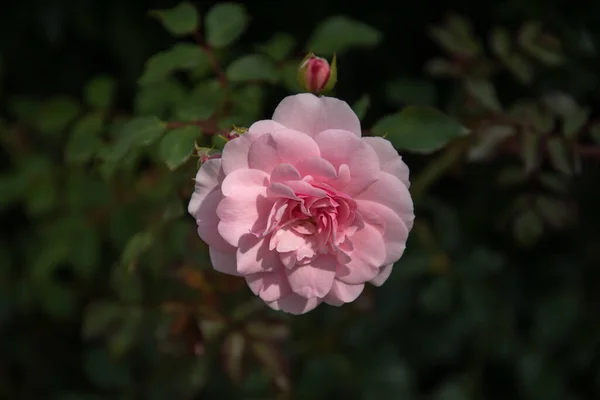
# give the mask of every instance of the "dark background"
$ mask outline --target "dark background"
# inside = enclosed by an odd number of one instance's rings
[[[387,284],[366,294],[366,300],[340,310],[329,307],[301,317],[282,319],[292,335],[278,346],[277,358],[291,383],[293,398],[438,399],[600,399],[600,296],[597,291],[600,277],[600,194],[598,187],[600,157],[585,157],[581,174],[572,180],[565,195],[575,213],[575,223],[557,230],[548,229],[540,242],[525,248],[516,243],[510,231],[497,222],[499,214],[522,190],[502,188],[493,179],[498,170],[519,158],[507,156],[484,165],[463,165],[438,182],[417,210],[434,221],[434,235],[451,266],[436,267],[431,249],[416,243],[406,256],[404,273],[395,273]],[[222,356],[207,358],[206,364],[188,351],[162,356],[154,339],[155,323],[147,322],[134,336],[132,349],[120,358],[107,357],[105,339],[83,339],[81,333],[86,307],[96,299],[113,297],[109,275],[119,248],[102,242],[97,269],[84,284],[71,277],[68,266],[57,272],[60,280],[68,282],[67,313],[44,312],[47,297],[35,297],[39,289],[28,277],[29,260],[41,247],[38,227],[53,224],[53,215],[31,216],[22,200],[0,202],[1,273],[0,278],[0,394],[1,399],[96,399],[275,398],[278,391],[260,362],[248,361],[244,380],[234,385],[221,367]],[[349,52],[340,57],[337,96],[351,103],[367,92],[372,96],[372,111],[365,121],[366,127],[399,106],[385,101],[386,85],[398,75],[429,80],[422,65],[442,51],[428,37],[425,28],[440,21],[449,11],[462,13],[473,23],[476,33],[483,36],[496,24],[514,28],[529,20],[538,20],[564,42],[568,65],[559,71],[544,73],[527,89],[501,74],[496,81],[501,100],[508,103],[554,88],[564,90],[599,114],[598,75],[600,63],[597,53],[585,55],[573,44],[584,30],[593,45],[600,46],[600,2],[575,1],[505,1],[395,2],[374,0],[358,2],[320,0],[316,2],[244,1],[253,22],[237,47],[246,49],[269,38],[273,32],[289,32],[303,44],[320,21],[337,13],[354,17],[382,31],[385,39],[376,49]],[[6,2],[0,14],[1,113],[7,127],[19,123],[11,111],[14,98],[21,96],[42,100],[57,95],[80,96],[83,85],[97,73],[108,73],[118,81],[117,108],[130,111],[145,60],[175,42],[146,11],[175,5],[175,1],[28,1]],[[2,174],[9,177],[16,164],[8,145],[0,150]],[[433,158],[409,154],[406,158],[415,177]],[[58,162],[60,150],[42,141],[37,144],[37,152],[48,155],[51,164]],[[273,88],[263,109],[271,111],[286,92]],[[434,81],[442,99],[448,94],[448,82]],[[162,289],[159,280],[143,283],[145,292]],[[179,336],[182,341],[198,340],[193,329]],[[197,1],[201,15],[216,2]],[[136,209],[122,208],[118,212],[125,217]]]

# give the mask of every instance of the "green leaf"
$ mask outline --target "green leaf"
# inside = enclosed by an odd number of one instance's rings
[[[85,313],[85,316],[83,324],[83,336],[88,339],[97,337],[107,333],[120,321],[122,314],[122,307],[118,303],[111,301],[99,301],[89,305]]]
[[[17,174],[0,174],[0,193],[2,193],[2,196],[0,196],[0,209],[18,201],[25,195],[28,183],[28,181],[24,180]]]
[[[194,143],[196,138],[202,134],[199,128],[195,126],[188,126],[182,128],[174,129],[168,132],[161,140],[159,146],[159,154],[169,169],[174,170],[183,164],[188,160],[194,149]]]
[[[194,6],[188,2],[182,2],[173,8],[164,10],[155,10],[150,12],[150,14],[158,19],[163,25],[165,29],[175,36],[182,36],[193,33],[198,28],[199,22],[198,14]]]
[[[234,92],[232,101],[234,106],[231,114],[234,115],[246,117],[252,120],[258,120],[263,114],[263,109],[265,97],[265,89],[262,85],[256,84],[250,84],[242,87]]]
[[[70,256],[74,271],[80,278],[87,280],[93,279],[101,257],[101,246],[99,234],[96,230],[89,226],[81,224],[73,233],[75,239],[76,238],[78,245],[72,248]]]
[[[592,110],[588,107],[584,108],[579,108],[572,113],[564,117],[563,133],[566,139],[572,140],[576,138],[590,117],[591,111]]]
[[[260,50],[268,56],[275,61],[281,61],[288,57],[294,48],[296,44],[296,40],[292,34],[286,33],[275,33],[267,42],[259,47]]]
[[[495,55],[503,59],[509,55],[511,47],[511,41],[509,33],[507,29],[503,27],[494,27],[490,35],[490,46],[493,51]]]
[[[121,263],[124,265],[129,266],[133,263],[135,263],[140,256],[144,253],[153,245],[154,241],[154,235],[149,231],[143,231],[139,232],[132,237],[126,245],[121,257]]]
[[[169,202],[165,207],[163,214],[163,221],[168,221],[179,218],[183,215],[185,211],[183,207],[180,199],[176,199]]]
[[[524,24],[520,31],[518,40],[520,45],[527,53],[541,62],[550,66],[556,66],[562,64],[564,61],[564,57],[561,53],[561,46],[559,41],[555,38],[543,32],[541,24],[538,22],[530,22],[525,24]]]
[[[160,52],[151,57],[145,64],[144,71],[139,81],[139,85],[146,85],[153,84],[164,79],[172,73],[178,70],[192,70],[196,69],[204,71],[210,69],[210,62],[208,57],[199,46],[189,43],[178,43],[170,49]]]
[[[201,120],[209,118],[217,109],[220,105],[224,97],[224,92],[218,80],[214,79],[200,83],[193,89],[191,93],[175,106],[174,112],[177,118],[184,121]]]
[[[495,88],[491,82],[486,80],[478,79],[466,79],[466,86],[469,93],[478,101],[480,105],[487,109],[494,111],[501,111],[502,108],[498,99]]]
[[[357,115],[359,119],[359,120],[363,120],[366,115],[367,112],[370,105],[370,97],[368,94],[364,94],[353,104],[352,108],[353,110]]]
[[[343,16],[334,16],[320,23],[314,31],[307,45],[306,50],[321,56],[326,55],[331,55],[335,53],[342,53],[352,48],[370,48],[375,46],[382,40],[382,34],[374,28],[357,20]]]
[[[233,82],[238,82],[264,80],[273,83],[277,81],[278,75],[272,62],[265,56],[257,54],[252,54],[241,57],[230,64],[226,72],[228,79]]]
[[[496,182],[500,185],[505,186],[518,185],[523,184],[527,181],[527,177],[522,169],[517,167],[507,167],[501,171],[496,178]]]
[[[540,175],[540,183],[548,190],[561,194],[567,194],[570,190],[569,179],[563,175],[556,173],[551,173],[547,172]]]
[[[100,138],[100,134],[102,130],[104,122],[102,116],[96,113],[92,113],[82,117],[75,125],[65,148],[65,160],[68,164],[75,165],[79,165],[84,164],[92,159],[102,146],[102,142]]]
[[[155,117],[140,117],[131,120],[123,125],[119,130],[119,134],[116,139],[116,143],[112,146],[104,156],[105,160],[111,162],[120,161],[134,149],[134,148],[150,144],[160,137],[166,126],[166,124]]]
[[[209,10],[205,18],[206,32],[206,38],[209,45],[216,48],[222,48],[231,44],[244,32],[249,21],[245,8],[240,4],[229,2],[223,2],[215,5]]]
[[[548,153],[551,164],[559,171],[567,175],[573,175],[573,167],[570,160],[567,144],[560,138],[555,138],[548,139],[547,145]]]
[[[465,135],[465,130],[456,120],[441,112],[432,108],[417,106],[412,106],[404,108],[400,113],[387,116],[376,123],[372,130],[377,136],[382,136],[387,134],[386,138],[398,149],[403,149],[411,151],[426,153],[430,153],[440,149],[453,140]]]
[[[84,363],[84,371],[91,382],[101,388],[108,389],[121,388],[127,386],[130,381],[130,374],[126,364],[122,362],[118,362],[110,357],[109,353],[104,349],[93,349],[87,353]]]
[[[536,206],[540,213],[549,224],[555,228],[563,228],[568,221],[569,223],[570,213],[565,202],[558,199],[546,196],[538,196],[536,199]]]
[[[436,89],[433,83],[422,79],[406,78],[402,78],[397,80],[393,81],[386,85],[386,94],[388,99],[393,103],[399,106],[412,105],[434,106],[437,101],[437,96]]]
[[[139,330],[143,315],[141,309],[130,308],[124,317],[121,324],[117,330],[113,332],[108,341],[108,348],[111,356],[116,358],[121,357],[128,351],[131,349],[140,333]]]
[[[533,79],[534,72],[533,67],[530,62],[519,54],[509,54],[503,61],[509,70],[521,83],[525,84],[529,84]]]
[[[144,116],[158,116],[162,118],[171,118],[170,112],[175,105],[183,102],[187,94],[185,86],[174,77],[169,77],[163,80],[157,81],[151,85],[144,86],[140,88],[135,99],[135,115]]]
[[[461,382],[457,381],[447,381],[440,387],[436,391],[431,400],[465,400],[470,398],[468,391]]]
[[[34,121],[38,130],[42,133],[49,134],[57,134],[64,130],[77,116],[80,111],[80,104],[74,99],[67,97],[57,97],[42,104],[37,117]]]
[[[37,117],[39,113],[41,106],[41,102],[37,100],[23,96],[18,95],[11,98],[8,106],[12,115],[16,117],[20,121],[30,121]]]
[[[516,129],[512,126],[508,125],[491,125],[483,128],[478,132],[478,141],[469,151],[469,160],[474,161],[484,160],[493,153],[497,146],[516,133]]]
[[[73,290],[60,283],[53,280],[47,280],[41,283],[40,287],[36,288],[36,293],[39,297],[40,308],[50,317],[54,319],[62,319],[73,318],[73,317],[77,311],[78,304]]]
[[[457,55],[464,57],[475,57],[481,50],[481,46],[473,35],[471,24],[463,17],[457,14],[451,14],[447,19],[443,27],[434,26],[429,29],[429,33],[433,40],[441,47],[450,54]]]
[[[434,314],[441,314],[449,312],[452,308],[452,296],[453,290],[452,283],[447,279],[441,278],[437,278],[430,283],[421,293],[419,299],[420,304],[426,312]]]
[[[536,243],[539,239],[543,232],[543,223],[540,217],[532,210],[527,210],[518,216],[515,220],[513,226],[513,234],[518,243],[525,247],[528,247]]]
[[[453,77],[459,75],[460,71],[457,67],[448,60],[444,58],[438,57],[430,60],[425,64],[425,69],[429,75],[436,77]]]
[[[86,86],[84,90],[84,97],[87,103],[93,108],[102,110],[110,107],[115,96],[116,84],[115,80],[111,77],[106,75],[100,75],[91,80]]]

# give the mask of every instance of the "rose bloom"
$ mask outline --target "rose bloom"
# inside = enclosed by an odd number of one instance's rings
[[[393,264],[401,258],[414,219],[413,204],[409,191],[409,170],[389,141],[379,137],[361,137],[360,121],[348,104],[338,99],[304,93],[285,98],[277,107],[271,120],[264,120],[254,123],[247,132],[226,143],[220,159],[211,159],[203,163],[196,177],[195,191],[188,206],[189,213],[196,218],[199,237],[208,244],[213,267],[220,272],[243,277],[252,291],[274,309],[294,314],[304,314],[323,302],[336,306],[355,301],[368,282],[376,286],[382,285],[390,275]]]

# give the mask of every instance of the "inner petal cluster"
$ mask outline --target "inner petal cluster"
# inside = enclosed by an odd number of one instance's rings
[[[353,249],[351,238],[356,231],[362,228],[364,224],[356,203],[351,197],[323,182],[319,182],[310,174],[298,180],[287,180],[271,182],[267,191],[272,196],[276,198],[270,211],[265,228],[254,232],[257,236],[265,238],[270,235],[269,250],[277,252],[283,264],[288,268],[308,264],[321,255],[334,255],[339,263],[347,263],[350,259],[347,253]]]

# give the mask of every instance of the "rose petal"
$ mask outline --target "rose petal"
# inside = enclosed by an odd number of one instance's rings
[[[291,289],[287,281],[287,279],[282,269],[278,269],[273,271],[248,275],[245,277],[246,281],[252,292],[266,302],[272,302],[292,293]]]
[[[351,259],[347,264],[339,264],[336,273],[336,278],[348,284],[360,284],[368,281],[374,278],[379,272],[379,268],[386,257],[386,251],[384,241],[381,233],[373,226],[365,224],[364,228],[356,232],[351,238],[354,249],[348,253]]]
[[[381,170],[390,174],[401,180],[407,187],[410,187],[409,175],[410,175],[408,167],[403,161],[401,157],[389,141],[380,137],[363,137],[362,140],[370,145],[374,149],[378,156],[380,164]]]
[[[195,180],[195,189],[188,206],[188,212],[195,217],[200,205],[204,200],[208,194],[219,186],[221,181],[224,179],[224,174],[221,168],[221,159],[210,159],[203,163],[201,167],[198,171]]]
[[[284,129],[263,135],[253,142],[248,153],[248,167],[261,170],[270,173],[278,165],[282,163],[292,164],[305,158],[318,156],[320,155],[319,148],[313,139],[304,133],[288,129]]]
[[[407,187],[393,175],[385,172],[381,172],[376,181],[360,193],[355,196],[355,200],[367,200],[379,203],[391,209],[395,214],[400,215],[409,230],[412,228],[414,217],[414,208],[412,199]]]
[[[236,271],[236,256],[234,252],[222,252],[217,250],[213,247],[209,247],[209,253],[210,257],[213,268],[218,271],[224,273],[231,275],[237,276],[241,275]]]
[[[274,248],[277,252],[282,253],[298,250],[298,249],[306,244],[306,241],[304,237],[289,226],[286,226],[276,231],[272,236],[269,245],[269,247],[272,251]]]
[[[295,293],[291,293],[291,294],[273,302],[266,303],[267,305],[275,310],[280,310],[294,315],[298,315],[306,313],[314,309],[320,304],[322,300],[318,298],[312,298],[308,299],[300,296]]]
[[[365,284],[361,284],[353,285],[347,284],[336,279],[333,284],[331,290],[324,299],[325,303],[335,306],[340,306],[346,303],[352,302],[357,299],[362,292],[364,288]]]
[[[253,274],[283,267],[278,254],[269,249],[269,240],[266,238],[258,238],[252,234],[245,234],[240,237],[239,246],[237,249],[237,272],[241,275]]]
[[[393,264],[383,266],[380,270],[379,274],[376,277],[369,281],[369,283],[373,284],[375,286],[381,286],[388,279],[391,274],[393,266]]]
[[[326,97],[318,97],[312,94],[307,93],[297,94],[298,95],[289,96],[282,100],[276,109],[272,119],[284,125],[289,128],[297,130],[313,136],[322,131],[329,129],[342,129],[350,132],[359,137],[361,136],[361,128],[359,119],[349,105],[345,102],[336,98]]]
[[[296,195],[293,189],[286,184],[281,182],[272,182],[267,189],[267,193],[269,197],[273,198],[282,199],[289,199],[300,200]]]
[[[217,208],[223,198],[220,190],[212,190],[200,204],[195,214],[197,226],[197,231],[200,238],[212,248],[213,247],[222,252],[234,252],[235,248],[229,243],[219,234],[218,227],[220,220],[217,214]]]
[[[371,225],[378,229],[381,233],[385,244],[386,256],[382,264],[392,264],[399,260],[404,252],[409,233],[407,226],[403,219],[389,208],[379,203],[366,200],[358,200],[357,203],[360,211],[364,219],[364,223]]]
[[[267,190],[262,180],[267,180],[267,176],[263,171],[239,169],[226,176],[222,186],[222,191],[225,196],[220,202],[217,208],[216,213],[220,221],[218,225],[218,232],[227,242],[234,246],[238,246],[240,237],[251,232],[256,232],[263,227],[275,200],[267,198]]]
[[[297,169],[291,164],[280,164],[275,167],[271,173],[270,180],[272,182],[284,181],[293,180],[297,180],[301,179],[301,176]]]
[[[361,191],[376,180],[380,170],[378,157],[372,147],[347,131],[331,129],[321,132],[315,136],[315,141],[318,145],[321,153],[321,157],[327,160],[337,169],[342,165],[347,165],[350,172],[351,178],[345,187],[340,187],[338,182],[332,182],[331,185],[337,189],[341,189],[346,193],[352,195]]]
[[[261,120],[263,121],[258,121],[251,125],[248,131],[240,136],[226,143],[223,149],[221,158],[223,163],[223,170],[227,175],[235,170],[243,168],[248,169],[248,154],[250,146],[257,138],[267,133],[273,132],[286,127],[272,120]]]
[[[304,265],[298,265],[287,271],[288,281],[293,291],[303,297],[308,298],[316,297],[321,298],[327,295],[331,288],[335,277],[336,265],[335,257],[329,256],[322,256],[316,258],[309,263]]]
[[[230,196],[239,196],[240,194],[247,193],[248,190],[258,190],[266,188],[269,182],[269,175],[263,172],[263,171],[251,169],[244,169],[242,170],[237,170],[227,175],[223,181],[221,188],[223,195],[227,197]]]
[[[330,162],[320,157],[311,157],[302,160],[296,163],[296,167],[299,172],[301,176],[305,176],[309,175],[320,181],[328,181],[336,179],[338,176],[336,170]]]

